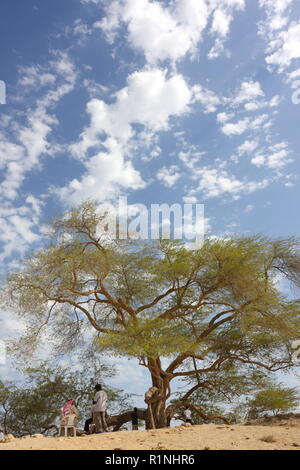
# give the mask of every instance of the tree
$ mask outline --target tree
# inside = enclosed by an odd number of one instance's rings
[[[182,242],[166,240],[151,241],[111,239],[99,227],[104,222],[95,203],[88,202],[62,216],[53,222],[49,241],[40,252],[31,255],[25,262],[24,270],[10,276],[7,287],[11,306],[29,323],[27,334],[21,343],[31,349],[45,328],[57,340],[56,350],[62,344],[64,350],[73,350],[82,339],[82,329],[95,333],[92,342],[97,342],[99,349],[109,353],[137,357],[140,365],[148,369],[153,387],[147,397],[148,408],[156,427],[164,427],[172,416],[172,409],[165,410],[171,394],[171,382],[175,379],[201,374],[208,378],[213,373],[221,373],[228,363],[247,364],[270,371],[290,368],[292,364],[289,340],[299,338],[299,301],[286,298],[280,291],[277,280],[279,274],[299,286],[300,260],[299,243],[296,239],[272,240],[262,236],[225,239],[208,239],[200,249],[188,250]],[[206,386],[206,381],[199,381],[187,394]],[[169,359],[168,365],[163,367],[161,358]]]
[[[256,393],[253,398],[246,401],[245,406],[248,411],[248,417],[254,419],[258,418],[267,413],[271,413],[276,416],[280,413],[286,413],[294,410],[298,407],[299,401],[299,396],[298,391],[294,388],[286,387],[279,385],[271,384],[269,387]]]
[[[70,399],[74,399],[80,413],[81,424],[91,415],[92,399],[94,393],[95,379],[105,383],[106,379],[112,377],[115,373],[112,367],[100,363],[89,368],[79,366],[77,369],[63,368],[59,366],[51,366],[45,362],[36,367],[24,370],[24,380],[22,384],[0,383],[0,422],[2,422],[5,433],[11,433],[16,436],[39,433],[46,434],[52,434],[57,432],[57,427],[60,410],[64,403]],[[130,405],[128,398],[122,391],[105,387],[108,397],[110,414],[117,413]]]
[[[183,379],[188,392],[178,393],[170,405],[172,408],[172,413],[178,413],[179,419],[183,418],[184,407],[187,406],[192,410],[193,421],[196,425],[205,422],[213,422],[217,423],[224,422],[228,424],[232,419],[236,420],[239,416],[236,404],[243,397],[248,396],[252,396],[255,391],[270,386],[269,373],[256,367],[251,364],[238,364],[233,361],[228,361],[223,366],[222,370],[210,373],[208,378],[205,373]],[[245,415],[245,402],[242,406],[244,415]],[[202,384],[201,388],[197,388],[199,383]],[[193,391],[194,387],[197,390]]]

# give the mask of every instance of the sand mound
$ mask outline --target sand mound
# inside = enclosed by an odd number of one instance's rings
[[[275,416],[267,415],[264,416],[258,419],[246,420],[248,421],[243,424],[247,425],[266,426],[282,426],[286,425],[295,426],[299,426],[300,428],[300,413],[289,413],[285,414],[279,414]]]

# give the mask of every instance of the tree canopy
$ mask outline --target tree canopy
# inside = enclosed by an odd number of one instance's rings
[[[245,402],[245,407],[248,411],[248,417],[255,419],[267,414],[271,413],[276,416],[280,413],[286,413],[295,410],[299,404],[299,393],[294,387],[286,387],[282,385],[270,384],[270,386],[258,391],[254,396]]]

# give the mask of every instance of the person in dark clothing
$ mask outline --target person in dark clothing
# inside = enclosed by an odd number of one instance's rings
[[[88,419],[85,422],[84,431],[87,433],[91,432],[90,431],[90,426],[93,422],[93,418],[92,417]]]
[[[132,430],[138,430],[138,411],[136,407],[135,406],[133,413],[131,415],[132,426]]]

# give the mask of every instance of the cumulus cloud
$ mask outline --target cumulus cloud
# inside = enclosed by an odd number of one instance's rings
[[[90,125],[82,132],[80,141],[71,146],[71,150],[75,156],[83,157],[88,149],[99,144],[99,137],[104,134],[117,139],[124,144],[134,135],[133,124],[140,124],[155,131],[167,129],[170,117],[185,114],[192,99],[192,92],[181,75],[176,74],[168,78],[165,70],[155,68],[150,70],[143,70],[130,75],[127,80],[128,84],[116,93],[114,103],[108,104],[98,99],[92,99],[87,105],[87,111],[90,117]]]
[[[140,189],[146,186],[139,172],[135,170],[131,161],[125,160],[123,149],[114,138],[109,138],[102,144],[105,150],[96,154],[85,162],[85,171],[81,177],[73,179],[65,188],[53,188],[54,193],[59,195],[65,203],[72,206],[83,200],[90,199],[96,199],[100,201],[109,200],[113,198],[123,189]]]
[[[126,24],[128,32],[128,40],[131,46],[142,51],[148,62],[154,64],[165,59],[176,61],[188,54],[194,53],[197,45],[201,38],[203,31],[207,24],[208,10],[205,0],[176,0],[173,4],[166,6],[157,1],[143,0],[117,0],[109,4],[106,15],[102,20],[96,23],[96,26],[102,29],[109,41],[113,41],[114,36],[122,23]]]
[[[168,60],[174,63],[188,55],[194,57],[210,19],[212,18],[210,34],[216,37],[215,43],[208,57],[215,58],[223,51],[223,44],[229,33],[235,10],[242,10],[245,5],[245,0],[176,0],[172,2],[163,3],[156,0],[115,0],[108,3],[106,14],[101,20],[96,22],[95,26],[103,31],[108,41],[112,43],[123,25],[127,26],[128,42],[132,48],[142,51],[148,63],[153,64],[163,61]]]
[[[138,134],[134,125],[139,125],[153,137],[156,132],[169,129],[171,118],[184,115],[189,110],[189,106],[194,100],[194,93],[181,75],[177,74],[168,77],[166,71],[156,68],[135,72],[128,77],[126,86],[114,94],[114,102],[108,104],[102,100],[94,98],[87,103],[87,111],[90,117],[90,123],[81,134],[79,141],[70,146],[71,152],[84,163],[86,171],[82,178],[73,180],[67,187],[60,190],[59,194],[67,201],[77,202],[88,195],[101,199],[113,197],[121,189],[129,188],[136,189],[144,187],[145,183],[140,174],[134,167],[132,161],[127,157],[144,135],[141,130]],[[102,151],[98,151],[91,158],[88,152],[91,148],[94,152],[100,147]]]

